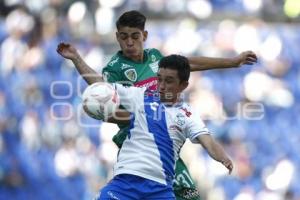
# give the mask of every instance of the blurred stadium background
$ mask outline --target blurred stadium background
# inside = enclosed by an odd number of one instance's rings
[[[80,108],[80,93],[86,84],[78,75],[71,63],[64,60],[56,53],[56,46],[61,41],[71,42],[78,48],[89,65],[99,72],[113,53],[119,49],[115,36],[115,21],[120,14],[126,10],[136,9],[142,11],[148,18],[146,29],[150,32],[146,46],[160,49],[164,54],[177,53],[185,55],[196,55],[226,57],[233,56],[244,50],[254,50],[259,57],[259,63],[254,66],[247,66],[237,69],[207,71],[193,74],[187,97],[190,101],[201,113],[209,128],[221,142],[234,160],[235,168],[233,175],[227,176],[224,168],[211,160],[203,150],[193,145],[185,145],[182,154],[205,200],[300,200],[300,194],[300,57],[300,0],[119,0],[91,0],[87,1],[63,0],[0,0],[0,187],[0,199],[45,199],[84,200],[93,198],[97,192],[111,177],[112,166],[116,159],[117,150],[110,139],[117,130],[112,124],[100,123],[87,117]]]

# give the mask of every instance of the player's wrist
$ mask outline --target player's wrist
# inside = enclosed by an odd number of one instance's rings
[[[227,158],[223,158],[223,160],[222,158],[220,162],[224,165],[230,161],[231,160]]]
[[[230,59],[231,65],[232,66],[236,68],[240,66],[241,61],[241,57],[240,56],[236,56],[236,57]]]
[[[82,60],[80,55],[76,52],[75,54],[74,52],[74,55],[72,59],[73,62],[80,62]]]

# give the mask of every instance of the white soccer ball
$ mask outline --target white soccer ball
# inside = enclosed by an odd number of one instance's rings
[[[98,82],[88,86],[84,91],[82,95],[83,108],[86,113],[91,117],[95,119],[106,121],[110,117],[112,117],[115,111],[119,106],[119,99],[117,93],[113,87],[113,86],[107,83],[102,82]]]

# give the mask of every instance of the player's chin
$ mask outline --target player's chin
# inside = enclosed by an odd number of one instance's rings
[[[161,99],[159,100],[163,102],[166,101],[165,95],[161,94],[160,94],[159,98]]]
[[[126,55],[131,56],[136,56],[137,55],[137,51],[135,50],[126,50],[125,53],[126,51]]]
[[[166,95],[165,97],[165,93],[159,92],[159,96],[161,100],[164,99],[165,99]]]

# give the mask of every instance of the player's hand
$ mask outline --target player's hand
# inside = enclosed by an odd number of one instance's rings
[[[221,162],[229,171],[229,173],[230,175],[233,169],[233,165],[232,161],[228,158],[226,159],[225,159]]]
[[[74,59],[78,56],[77,50],[70,44],[61,42],[57,47],[57,50],[56,50],[59,54],[65,58],[73,60]]]
[[[236,62],[236,67],[239,67],[244,64],[248,65],[252,65],[256,63],[257,61],[257,57],[255,53],[251,51],[245,51],[241,53],[236,57],[234,59],[235,64]]]

